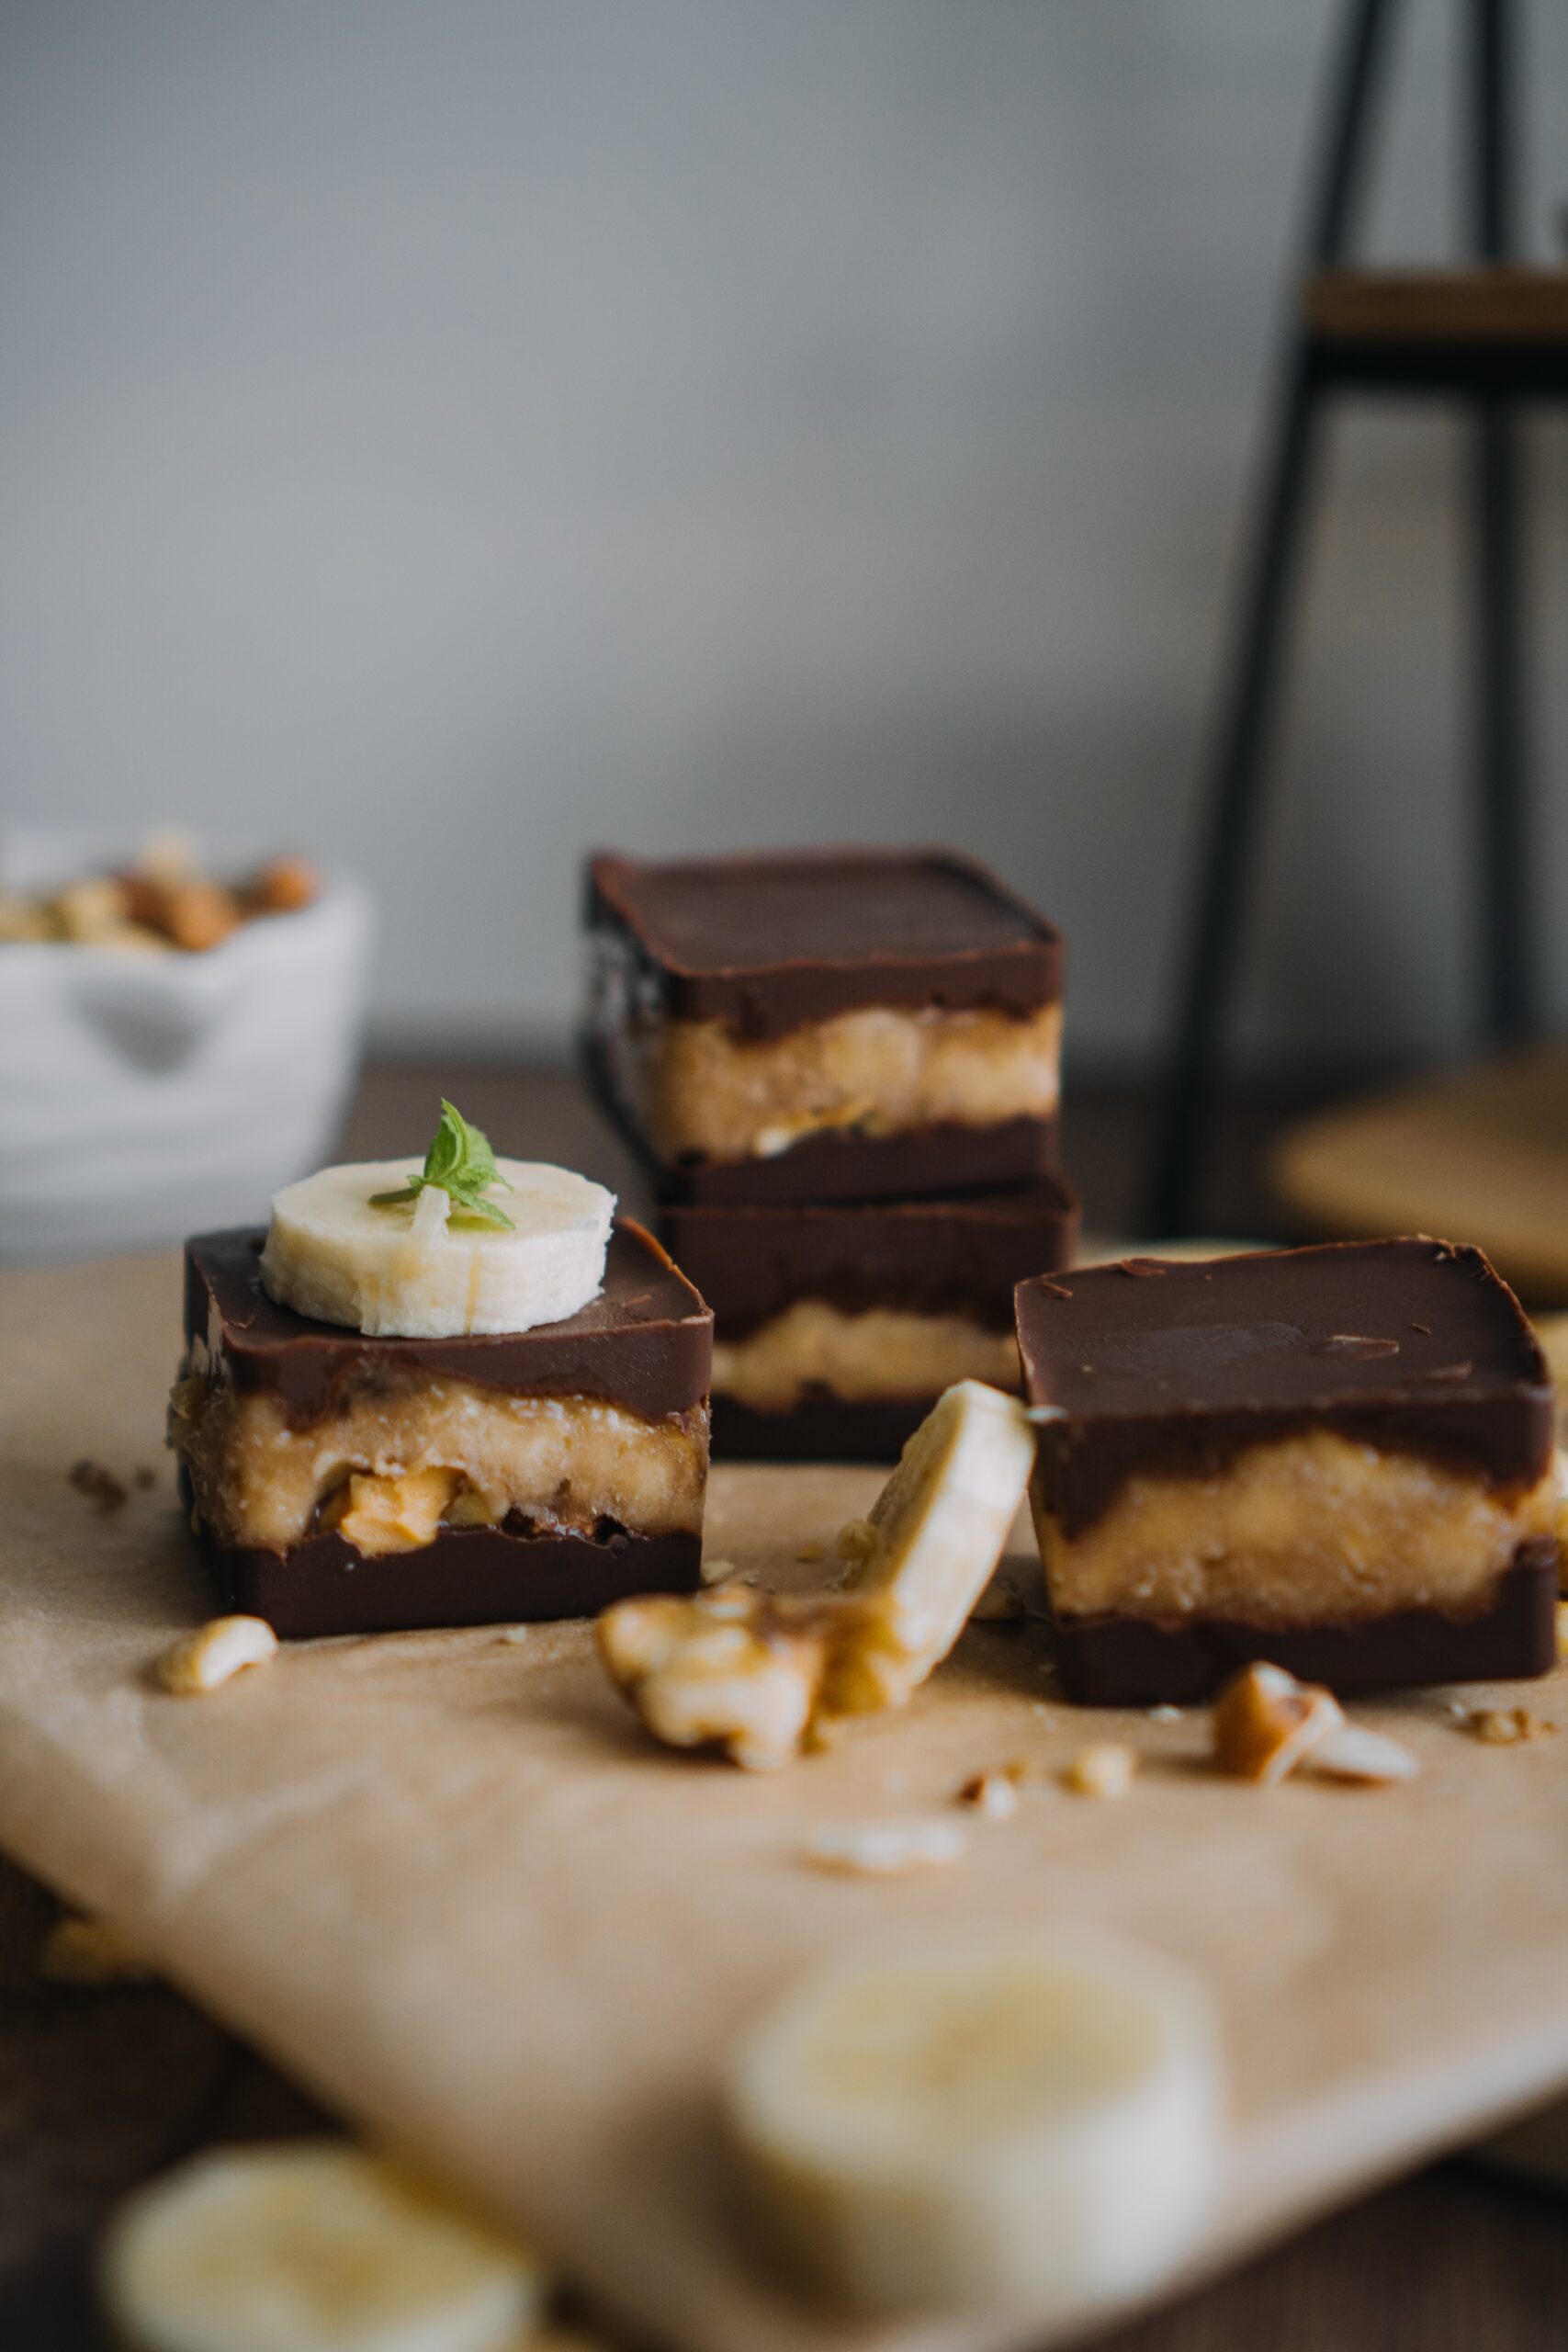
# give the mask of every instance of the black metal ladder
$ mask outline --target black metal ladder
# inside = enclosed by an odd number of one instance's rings
[[[1345,266],[1365,183],[1371,129],[1386,63],[1395,0],[1347,0],[1331,72],[1305,229],[1298,296],[1286,335],[1208,775],[1202,849],[1156,1123],[1145,1231],[1172,1236],[1190,1229],[1209,1125],[1217,1051],[1234,984],[1246,890],[1256,859],[1289,630],[1326,403],[1343,391],[1458,396],[1472,412],[1471,511],[1475,684],[1474,757],[1483,1021],[1491,1043],[1514,1044],[1532,1033],[1537,1005],[1529,848],[1522,520],[1524,487],[1517,402],[1568,395],[1568,272],[1509,267],[1517,216],[1514,0],[1463,0],[1469,232],[1477,266],[1446,271],[1376,272]]]

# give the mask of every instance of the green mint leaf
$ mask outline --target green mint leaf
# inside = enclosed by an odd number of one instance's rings
[[[410,1174],[406,1189],[372,1195],[371,1205],[387,1206],[411,1202],[428,1185],[446,1191],[453,1205],[454,1215],[469,1222],[511,1228],[513,1221],[492,1202],[480,1197],[496,1184],[511,1191],[510,1183],[500,1174],[487,1135],[466,1121],[453,1103],[443,1098],[441,1118],[420,1175]]]
[[[452,1224],[460,1225],[476,1222],[512,1230],[515,1222],[491,1200],[475,1196],[464,1198],[455,1204],[451,1218]]]

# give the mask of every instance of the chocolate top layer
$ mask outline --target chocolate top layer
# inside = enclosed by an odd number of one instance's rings
[[[801,1297],[819,1298],[849,1315],[877,1306],[962,1316],[987,1329],[1005,1330],[1012,1324],[1014,1286],[1023,1278],[1070,1261],[1078,1224],[1078,1204],[1066,1182],[1055,1176],[1029,1190],[998,1194],[876,1204],[672,1207],[660,1212],[660,1234],[714,1308],[721,1337],[739,1339]]]
[[[1073,1533],[1100,1515],[1128,1476],[1145,1470],[1209,1474],[1247,1446],[1309,1427],[1327,1427],[1381,1447],[1457,1463],[1502,1488],[1536,1483],[1551,1462],[1553,1398],[1543,1357],[1516,1299],[1480,1250],[1420,1238],[1245,1254],[1203,1263],[1140,1260],[1024,1282],[1017,1293],[1017,1318],[1027,1393],[1032,1405],[1057,1408],[1040,1429],[1042,1470],[1050,1501]]]
[[[664,1012],[679,1018],[723,1020],[755,1036],[779,1035],[800,1023],[869,1004],[998,1010],[1022,1015],[1061,995],[1064,944],[1055,928],[978,863],[948,850],[883,851],[848,848],[654,864],[609,854],[593,858],[589,870],[587,918],[591,928],[622,934]]]
[[[299,1315],[268,1297],[258,1267],[265,1233],[242,1228],[197,1237],[186,1245],[186,1336],[221,1350],[237,1390],[279,1395],[292,1423],[304,1424],[329,1413],[345,1383],[368,1374],[412,1370],[519,1396],[590,1396],[650,1419],[688,1409],[705,1398],[710,1383],[713,1318],[704,1302],[653,1237],[632,1220],[618,1219],[612,1232],[602,1293],[570,1318],[524,1332],[426,1340],[370,1336]]]

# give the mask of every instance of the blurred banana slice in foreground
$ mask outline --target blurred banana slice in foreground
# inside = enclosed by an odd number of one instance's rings
[[[492,2233],[395,2164],[350,2143],[323,2139],[223,2149],[195,2158],[134,2196],[112,2222],[101,2258],[100,2294],[116,2339],[130,2352],[503,2352],[534,2320],[544,2294],[542,2267],[527,2251]]]
[[[834,1962],[808,1977],[752,2030],[732,2059],[725,2091],[728,2120],[769,2232],[821,2288],[862,2310],[919,2306],[1009,2312],[1058,2324],[1155,2286],[1190,2246],[1213,2189],[1220,2135],[1222,2071],[1215,2018],[1203,1989],[1165,1959],[1094,1934],[986,1934]]]

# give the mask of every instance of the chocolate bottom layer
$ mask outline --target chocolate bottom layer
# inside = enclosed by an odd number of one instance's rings
[[[1240,1666],[1263,1659],[1276,1664],[1300,1678],[1345,1694],[1429,1684],[1534,1678],[1548,1672],[1557,1661],[1558,1546],[1551,1539],[1522,1544],[1486,1610],[1462,1620],[1419,1609],[1354,1625],[1272,1628],[1233,1620],[1201,1620],[1173,1624],[1122,1616],[1055,1620],[1054,1643],[1065,1695],[1079,1703],[1119,1707],[1206,1701]]]
[[[937,1402],[937,1396],[840,1401],[833,1396],[810,1396],[790,1408],[764,1412],[716,1392],[712,1398],[711,1446],[715,1460],[896,1463],[906,1442]]]
[[[845,1130],[812,1133],[778,1154],[733,1161],[667,1162],[658,1157],[617,1095],[596,1042],[588,1036],[581,1041],[582,1064],[592,1093],[639,1159],[659,1204],[701,1205],[882,1201],[1035,1186],[1055,1170],[1058,1117],[1020,1117],[980,1127],[951,1122],[874,1137]]]
[[[651,1592],[692,1592],[700,1585],[701,1537],[686,1534],[657,1538],[618,1533],[603,1542],[571,1535],[512,1535],[496,1529],[441,1529],[430,1545],[367,1559],[335,1534],[311,1536],[285,1552],[222,1547],[203,1533],[203,1549],[225,1609],[262,1616],[285,1638],[592,1616],[623,1597]]]

